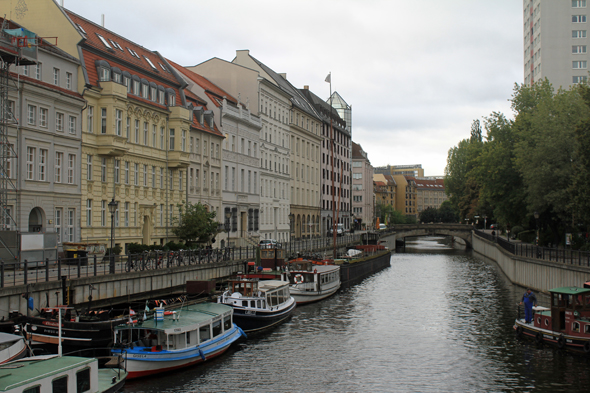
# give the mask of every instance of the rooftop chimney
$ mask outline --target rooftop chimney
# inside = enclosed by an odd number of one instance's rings
[[[105,26],[105,15],[103,14],[101,14],[101,24],[104,29]]]
[[[304,85],[304,90],[309,90],[309,86],[308,85]]]

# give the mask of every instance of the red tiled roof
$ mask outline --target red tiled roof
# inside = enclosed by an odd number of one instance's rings
[[[189,70],[170,60],[166,59],[171,66],[172,66],[192,81],[197,84],[204,89],[206,93],[212,101],[216,103],[218,107],[221,106],[221,101],[225,96],[227,101],[231,102],[237,105],[237,100],[232,96],[221,88],[210,81],[206,78],[194,72]]]
[[[161,58],[155,53],[88,20],[68,10],[64,10],[73,22],[84,29],[86,38],[83,45],[93,48],[104,53],[108,53],[108,61],[114,58],[122,62],[130,64],[143,70],[146,75],[155,74],[174,85],[179,85],[175,76],[167,70],[162,69],[161,63],[166,68]],[[96,34],[100,34],[106,41],[110,45],[111,49],[107,48]],[[133,56],[129,51],[129,49],[133,50],[140,58]],[[118,43],[122,50],[115,46],[112,42]],[[145,58],[149,59],[155,68],[153,68]],[[117,63],[117,67],[121,67],[121,63]]]

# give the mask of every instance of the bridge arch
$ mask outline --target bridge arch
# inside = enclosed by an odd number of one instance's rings
[[[468,249],[472,248],[472,237],[473,225],[454,224],[415,224],[413,225],[396,225],[391,228],[392,229],[396,239],[400,239],[408,237],[433,236],[447,236],[458,237],[464,240]]]

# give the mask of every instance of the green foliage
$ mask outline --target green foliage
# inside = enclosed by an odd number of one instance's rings
[[[458,215],[454,209],[449,201],[444,201],[438,209],[430,207],[421,212],[419,218],[420,222],[425,223],[454,223],[458,222]]]
[[[590,161],[590,87],[583,85],[567,90],[560,89],[555,92],[549,81],[545,80],[530,86],[516,84],[510,104],[515,114],[514,120],[508,120],[503,114],[495,112],[484,118],[485,138],[481,138],[482,131],[480,121],[474,121],[471,127],[471,136],[449,150],[445,175],[445,188],[452,206],[459,213],[461,221],[466,218],[487,217],[489,222],[496,222],[504,227],[522,228],[520,235],[526,238],[531,235],[526,229],[535,230],[539,226],[541,243],[563,244],[564,234],[578,228],[590,229]],[[534,211],[539,213],[538,223],[533,217]]]
[[[184,244],[180,242],[169,241],[169,242],[165,244],[163,249],[167,251],[177,251],[187,249],[187,246]]]
[[[122,252],[122,247],[117,245],[115,245],[112,250],[113,250],[113,254],[118,255]],[[104,255],[111,255],[111,249],[110,247],[106,249],[106,254]]]
[[[175,218],[173,223],[175,227],[171,229],[173,234],[188,244],[195,243],[206,243],[210,242],[218,232],[218,224],[215,220],[216,213],[207,211],[206,207],[200,203],[194,204],[188,203],[179,206],[180,213],[178,218]]]
[[[148,245],[140,244],[136,243],[132,243],[128,245],[128,253],[131,254],[136,254],[141,253],[144,251],[150,250],[150,246]]]
[[[529,231],[524,231],[520,232],[517,238],[523,242],[532,244],[535,242],[536,236],[536,231],[534,230],[527,230]]]
[[[511,231],[511,235],[515,238],[517,238],[520,233],[524,231],[524,228],[521,226],[514,226]]]
[[[377,206],[377,212],[379,212],[380,223],[389,225],[402,224],[411,224],[416,222],[416,219],[412,216],[405,216],[402,212],[395,210],[393,206],[389,205],[379,204]]]

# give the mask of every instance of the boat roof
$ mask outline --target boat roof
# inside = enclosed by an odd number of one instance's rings
[[[572,287],[574,286],[570,287],[562,287],[551,289],[550,290],[551,293],[567,294],[572,295],[590,293],[590,288]]]
[[[23,336],[12,334],[0,332],[0,343],[4,343],[22,340],[23,338]]]
[[[258,288],[261,290],[268,291],[273,290],[277,288],[283,287],[287,287],[289,286],[289,282],[276,280],[264,280],[258,282]]]
[[[141,329],[146,329],[162,331],[166,334],[177,334],[188,331],[192,331],[200,327],[208,324],[213,320],[220,320],[222,316],[231,314],[233,310],[232,306],[216,303],[203,303],[199,304],[186,306],[176,312],[176,320],[170,315],[164,316],[164,321],[156,321],[154,317],[137,324],[118,325],[114,328],[118,330]]]
[[[96,361],[94,358],[89,358],[66,356],[53,356],[47,357],[44,356],[40,357],[32,357],[0,365],[0,392],[9,391],[23,385],[31,383],[51,375],[56,375],[61,374],[66,370],[86,365]]]

